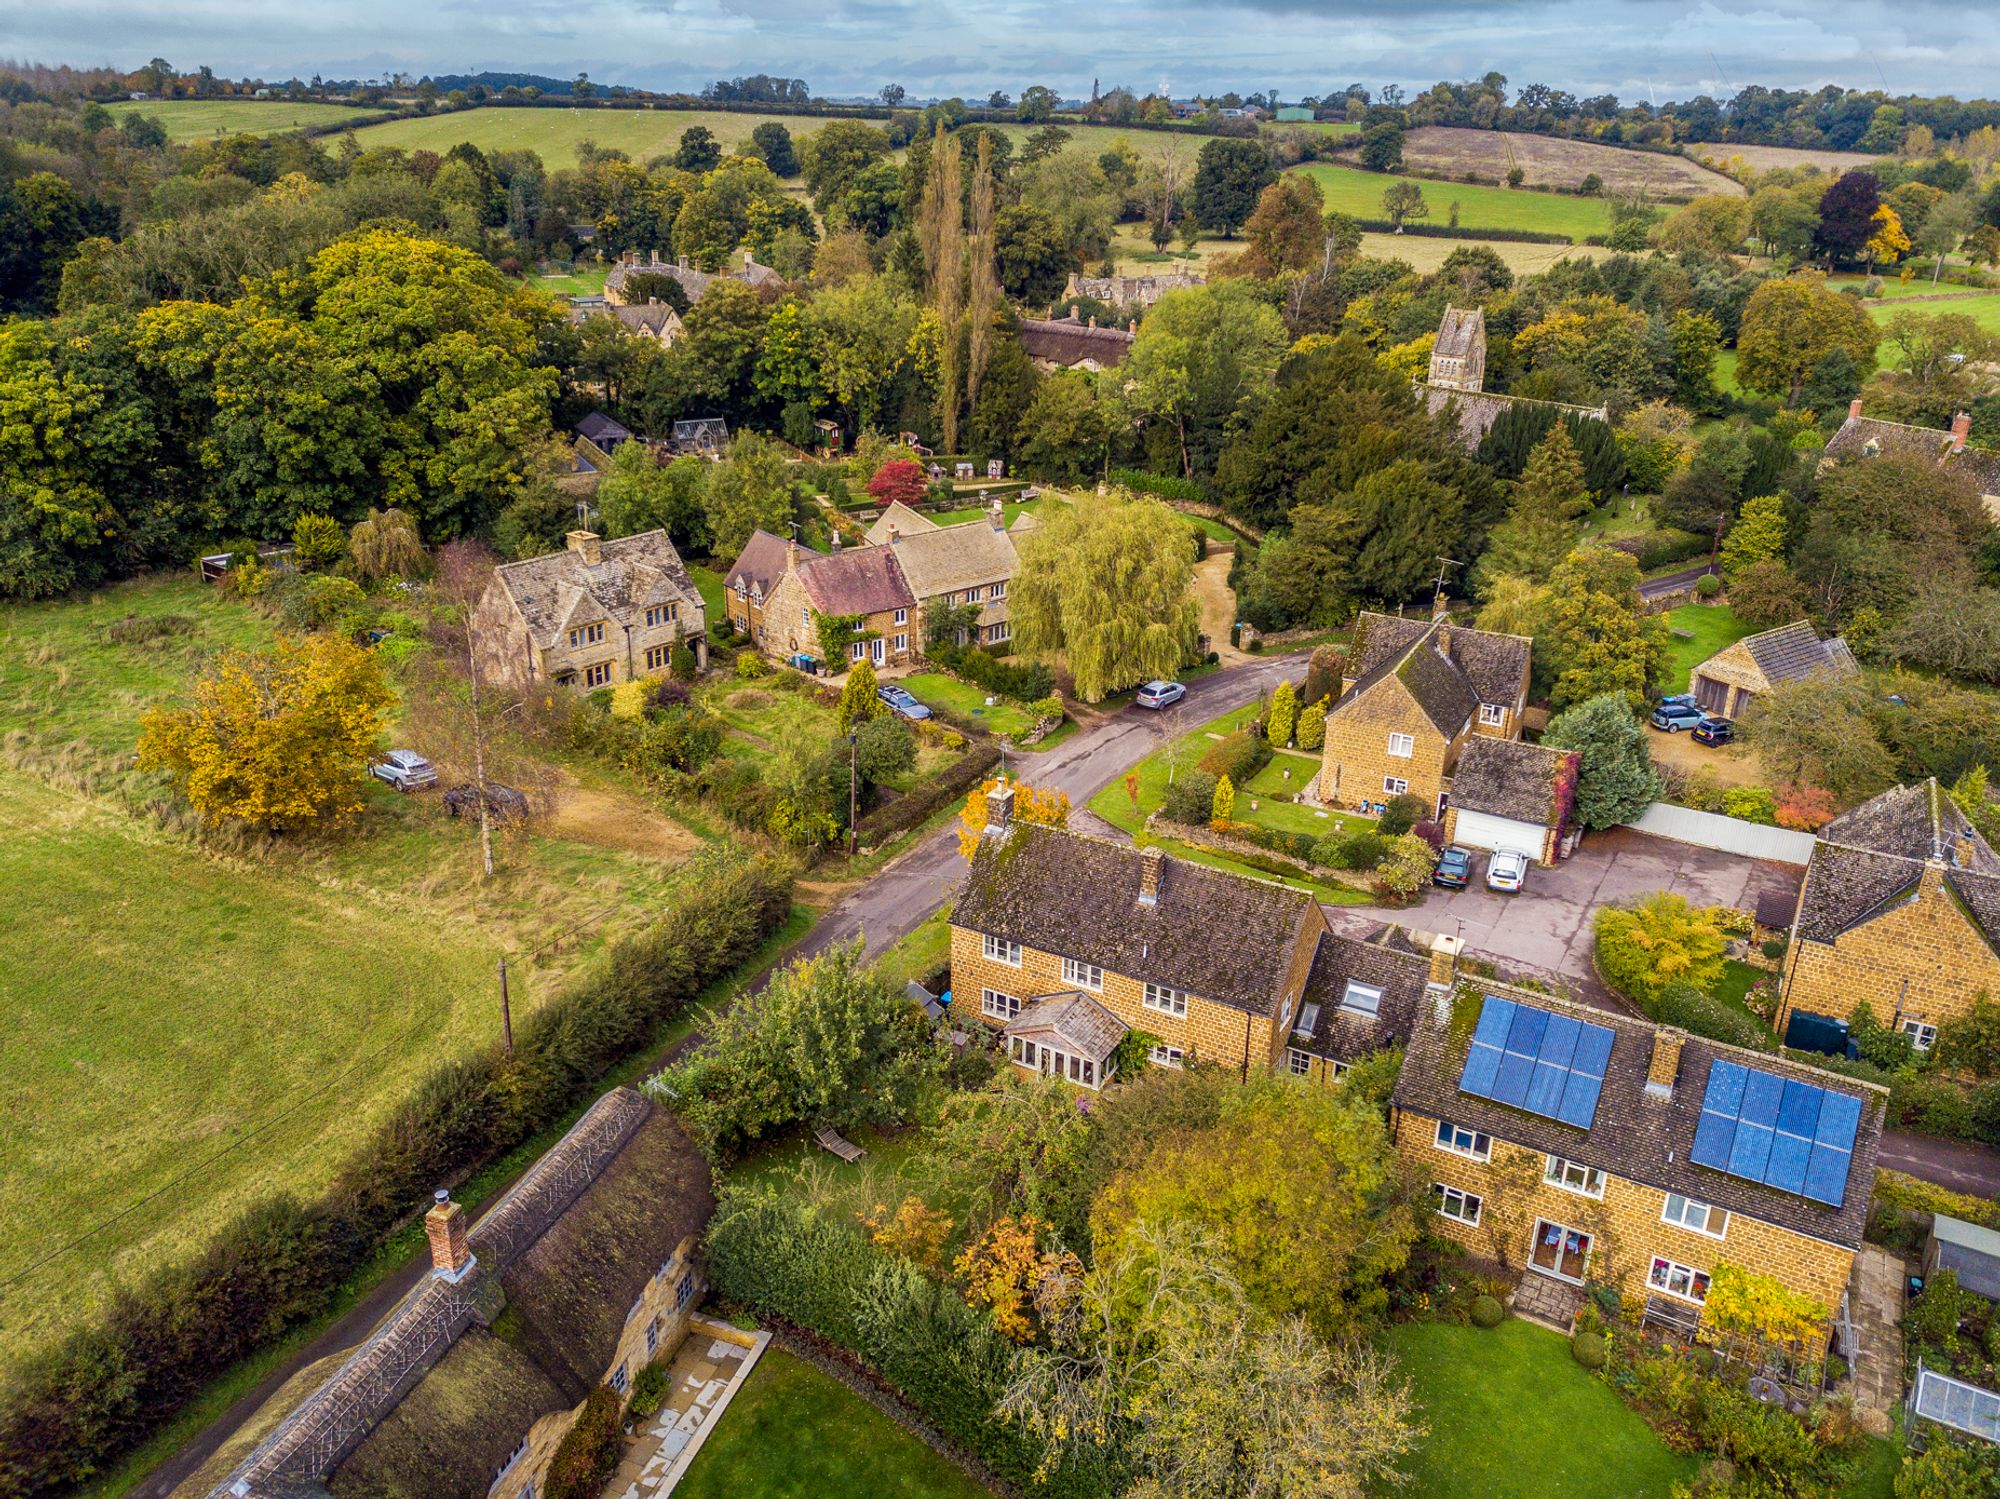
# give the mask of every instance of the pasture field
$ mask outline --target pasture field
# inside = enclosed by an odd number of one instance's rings
[[[1518,276],[1543,272],[1564,258],[1597,258],[1609,253],[1604,247],[1409,235],[1368,232],[1363,235],[1362,254],[1373,258],[1402,260],[1421,274],[1437,270],[1455,248],[1478,243],[1495,252]],[[1180,250],[1178,240],[1166,255],[1155,254],[1140,225],[1120,225],[1113,237],[1112,254],[1120,270],[1129,274],[1158,273],[1178,267],[1204,269],[1216,256],[1240,253],[1244,247],[1242,239],[1202,238],[1191,256]]]
[[[1564,234],[1575,240],[1607,232],[1610,226],[1609,206],[1604,200],[1381,174],[1354,168],[1316,163],[1296,168],[1320,183],[1328,208],[1368,219],[1383,219],[1382,195],[1393,180],[1413,181],[1422,191],[1430,210],[1426,223],[1449,223],[1449,205],[1456,200],[1460,209],[1460,227],[1474,229],[1511,229]]]
[[[1409,132],[1404,142],[1404,163],[1419,171],[1457,177],[1469,172],[1500,182],[1511,168],[1520,167],[1528,186],[1575,189],[1592,173],[1600,178],[1607,194],[1642,193],[1651,198],[1686,198],[1703,194],[1744,195],[1745,189],[1735,181],[1680,156],[1524,133],[1425,125]]]
[[[1900,311],[1936,316],[1947,314],[1969,316],[1988,333],[2000,335],[2000,291],[1917,303],[1894,299],[1870,300],[1864,304],[1877,323],[1886,323],[1891,316]],[[1891,352],[1892,346],[1885,346],[1883,352],[1885,356]]]
[[[1882,158],[1868,153],[1727,143],[1698,142],[1687,144],[1686,151],[1691,158],[1714,165],[1720,171],[1732,157],[1740,159],[1745,166],[1760,172],[1776,168],[1812,166],[1834,174],[1867,166]]]
[[[114,102],[105,106],[117,119],[134,113],[158,118],[173,142],[186,142],[236,134],[272,134],[348,121],[360,126],[381,118],[383,112],[338,104],[273,100],[160,100]]]

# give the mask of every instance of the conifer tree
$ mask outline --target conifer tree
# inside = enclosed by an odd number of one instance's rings
[[[1474,573],[1474,586],[1482,597],[1490,594],[1497,579],[1507,575],[1543,582],[1576,544],[1576,520],[1589,506],[1589,494],[1582,463],[1564,425],[1558,421],[1536,447],[1517,485],[1508,516],[1494,531]]]

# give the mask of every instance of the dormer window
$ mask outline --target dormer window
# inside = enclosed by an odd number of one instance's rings
[[[605,636],[605,624],[601,621],[573,627],[568,630],[568,644],[571,649],[602,643]]]
[[[645,614],[645,623],[647,627],[654,628],[673,623],[678,620],[678,602],[671,602],[647,607]]]

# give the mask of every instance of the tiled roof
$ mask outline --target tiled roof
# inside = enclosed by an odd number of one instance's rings
[[[1647,1093],[1646,1082],[1657,1026],[1650,1022],[1543,995],[1462,981],[1451,995],[1425,1001],[1393,1097],[1402,1129],[1424,1129],[1428,1120],[1446,1119],[1535,1151],[1553,1154],[1665,1191],[1674,1192],[1844,1247],[1858,1247],[1867,1218],[1886,1095],[1883,1089],[1764,1054],[1728,1047],[1694,1036],[1683,1036],[1675,1082],[1669,1098]],[[1690,1153],[1711,1065],[1723,1059],[1864,1100],[1842,1205],[1837,1208],[1690,1162]],[[1597,1108],[1588,1130],[1458,1090],[1478,1009],[1489,994],[1612,1029],[1613,1041]]]
[[[1572,761],[1572,753],[1517,741],[1475,734],[1465,745],[1452,775],[1450,796],[1453,807],[1550,827],[1556,826],[1561,815],[1559,789]]]
[[[825,615],[870,614],[889,610],[916,608],[917,601],[896,560],[896,549],[881,547],[850,548],[799,562],[797,574],[813,608]]]
[[[1475,449],[1503,412],[1516,403],[1554,407],[1558,412],[1573,413],[1599,420],[1607,420],[1607,409],[1570,406],[1560,403],[1535,401],[1493,392],[1469,392],[1418,382],[1417,393],[1433,416],[1450,410],[1454,413],[1462,446],[1468,451]]]
[[[1799,902],[1796,928],[1801,939],[1829,942],[1916,888],[1928,861],[1945,865],[1944,877],[1990,940],[2000,941],[2000,861],[1935,779],[1891,789],[1833,820],[1820,829]]]
[[[766,598],[786,569],[787,540],[760,529],[754,532],[726,576],[725,587],[732,592],[744,588],[754,595]],[[820,557],[822,553],[800,544],[799,561]]]
[[[620,423],[601,411],[593,411],[578,422],[574,429],[579,435],[601,446],[608,440],[619,443],[632,437],[632,433]]]
[[[943,529],[925,515],[900,501],[893,501],[867,530],[865,538],[869,544],[885,544],[892,526],[901,537],[906,537]]]
[[[1062,1049],[1103,1065],[1127,1034],[1130,1028],[1099,1001],[1080,991],[1069,991],[1034,999],[1003,1029],[1007,1037],[1050,1034],[1060,1043]]]
[[[1820,840],[1909,859],[1920,860],[1946,857],[1957,840],[1970,834],[1983,866],[2000,869],[1971,824],[1934,777],[1923,781],[1890,789],[1828,822],[1818,831]]]
[[[1103,369],[1118,365],[1130,350],[1136,336],[1131,331],[1093,326],[1073,318],[1049,320],[1022,319],[1019,325],[1019,340],[1029,358],[1072,369],[1089,361]]]
[[[699,632],[703,622],[701,597],[665,530],[658,530],[601,542],[601,561],[593,565],[572,548],[495,568],[493,579],[513,601],[534,642],[544,647],[553,646],[571,618],[607,618],[624,625],[651,604],[678,600],[690,612],[684,616],[690,636]]]
[[[655,255],[651,260],[628,266],[621,264],[614,266],[606,275],[606,292],[622,292],[628,278],[652,274],[664,275],[676,280],[687,294],[690,304],[698,302],[718,277],[683,263],[663,261]]]
[[[1437,650],[1435,636],[1430,636],[1411,649],[1393,670],[1425,714],[1446,738],[1452,738],[1469,722],[1478,704],[1478,696],[1463,672]]]
[[[1827,942],[1915,888],[1922,874],[1922,862],[1821,841],[1816,844],[1809,862],[1797,912],[1797,933],[1802,939]]]
[[[1483,310],[1477,308],[1463,309],[1448,306],[1443,315],[1434,345],[1434,354],[1454,358],[1470,358],[1484,338]]]
[[[1144,856],[1137,848],[1031,824],[1016,823],[1001,836],[987,836],[976,850],[952,919],[955,925],[1094,964],[1137,980],[1154,982],[1259,1015],[1275,1014],[1300,929],[1325,922],[1311,896],[1280,885],[1164,858],[1156,904],[1138,900]]]
[[[1824,454],[1834,458],[1886,457],[1951,465],[1966,472],[1985,495],[2000,495],[2000,452],[1966,445],[1955,449],[1953,432],[1851,414],[1828,440]]]
[[[1399,927],[1389,925],[1364,940],[1327,931],[1319,937],[1291,1047],[1350,1064],[1375,1051],[1406,1041],[1415,1025],[1428,980],[1429,958],[1417,951]],[[1377,1013],[1372,1016],[1341,1008],[1350,980],[1382,990]]]
[[[1009,534],[982,520],[898,536],[892,547],[911,591],[921,600],[995,581],[1011,579],[1019,568],[1019,557]]]
[[[1843,638],[1835,637],[1822,640],[1809,622],[1799,621],[1744,638],[1739,644],[1745,649],[1767,681],[1774,686],[1796,681],[1825,672],[1852,674],[1859,670]]]
[[[1532,642],[1524,637],[1451,625],[1449,629],[1448,649],[1452,660],[1465,675],[1481,702],[1513,706],[1524,687]],[[1350,677],[1364,677],[1378,671],[1435,628],[1435,620],[1405,618],[1363,610],[1357,621],[1359,654],[1345,672]]]

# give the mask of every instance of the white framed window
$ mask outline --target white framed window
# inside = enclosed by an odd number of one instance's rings
[[[1725,1237],[1729,1215],[1724,1210],[1679,1194],[1670,1193],[1666,1196],[1662,1221],[1719,1239]]]
[[[1471,1226],[1479,1224],[1483,1203],[1479,1196],[1445,1184],[1433,1183],[1433,1190],[1437,1200],[1436,1212],[1440,1215]]]
[[[967,604],[974,604],[981,601],[983,593],[982,587],[974,586],[965,590],[965,600]]]
[[[590,688],[596,688],[609,684],[612,676],[612,664],[608,662],[599,662],[586,667],[583,674],[585,685]]]
[[[1709,1289],[1710,1277],[1707,1273],[1660,1256],[1652,1258],[1648,1281],[1649,1286],[1670,1295],[1699,1304],[1704,1303]]]
[[[1004,580],[991,584],[988,590],[989,600],[998,601],[1006,597],[1007,584]]]
[[[1437,1126],[1436,1143],[1440,1149],[1481,1161],[1491,1161],[1491,1140],[1488,1135],[1440,1119]]]
[[[982,937],[982,956],[1017,968],[1021,965],[1022,951],[1020,944],[985,933]]]
[[[1544,1180],[1550,1185],[1594,1199],[1602,1199],[1605,1189],[1605,1179],[1603,1171],[1550,1154],[1546,1159]]]
[[[1350,1064],[1336,1060],[1326,1064],[1330,1067],[1332,1076],[1336,1081],[1342,1078],[1351,1070]]]
[[[906,625],[908,622],[908,612],[907,608],[897,608],[894,612],[893,623],[897,625]]]
[[[683,1273],[677,1285],[675,1306],[677,1311],[684,1309],[694,1296],[696,1288],[696,1278],[692,1269]]]
[[[1286,1052],[1286,1062],[1289,1073],[1296,1076],[1304,1076],[1310,1073],[1312,1060],[1309,1054],[1297,1048],[1287,1047]]]
[[[1185,1059],[1183,1048],[1162,1044],[1152,1047],[1149,1055],[1152,1064],[1177,1069],[1183,1067]]]
[[[1505,706],[1483,703],[1479,705],[1478,716],[1480,725],[1500,727],[1505,723],[1506,711]]]
[[[1003,1020],[1010,1020],[1018,1016],[1022,1002],[1016,997],[988,989],[982,989],[981,1012],[990,1017]]]
[[[987,627],[987,637],[990,642],[1004,641],[1011,638],[1011,624],[1006,621],[1001,621]]]
[[[1182,1017],[1187,1014],[1187,994],[1163,985],[1148,982],[1143,985],[1142,1003],[1144,1007],[1165,1014]]]
[[[1919,1051],[1928,1051],[1934,1046],[1937,1038],[1937,1032],[1934,1026],[1917,1020],[1905,1019],[1900,1024],[1899,1028],[1902,1034],[1909,1038],[1914,1048]]]
[[[629,1384],[628,1365],[622,1361],[614,1372],[610,1381],[610,1386],[621,1395],[625,1393]]]
[[[894,648],[896,652],[901,653],[906,652],[908,648],[908,633],[899,633],[894,636]]]
[[[649,1357],[657,1351],[659,1336],[659,1328],[658,1319],[654,1318],[647,1326],[645,1340],[647,1353]]]
[[[1392,733],[1388,735],[1387,753],[1392,756],[1406,758],[1412,757],[1414,753],[1414,736],[1406,733]]]
[[[1095,992],[1101,992],[1103,987],[1103,971],[1100,966],[1064,957],[1061,964],[1062,979],[1064,983]]]
[[[810,610],[806,607],[801,607],[801,624],[802,628],[809,628],[811,623],[810,616]]]
[[[856,640],[850,643],[851,659],[858,662],[864,659],[867,653],[868,642],[861,640]]]
[[[568,632],[568,642],[571,649],[603,642],[605,629],[602,621],[571,628]]]
[[[1378,1015],[1382,994],[1381,988],[1349,980],[1345,987],[1340,1008],[1345,1011],[1371,1016]]]
[[[1383,784],[1384,792],[1392,796],[1406,794],[1408,790],[1408,779],[1397,777],[1385,777]]]

